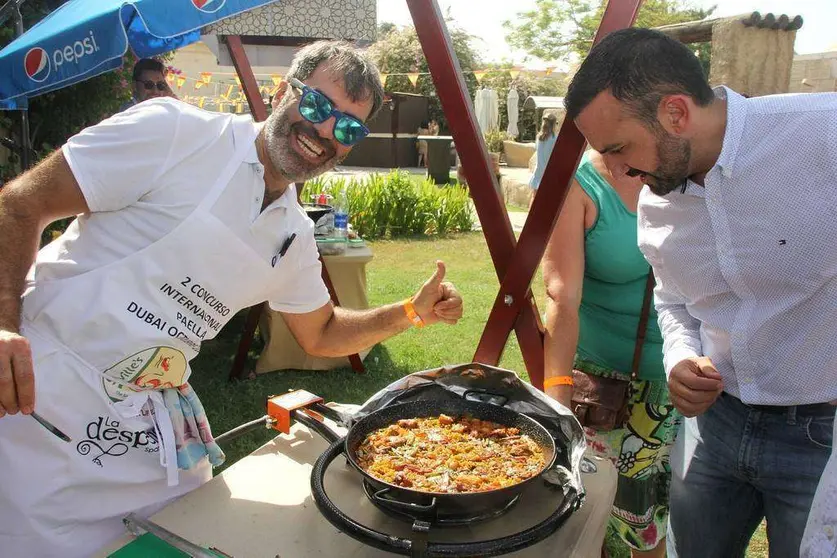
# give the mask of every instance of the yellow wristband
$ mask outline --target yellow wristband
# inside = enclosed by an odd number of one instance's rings
[[[544,381],[544,389],[558,385],[570,386],[574,385],[572,376],[554,376],[549,378]]]
[[[417,313],[413,304],[412,299],[406,299],[402,304],[405,312],[407,316],[414,326],[420,328],[424,327],[425,323],[421,317]]]

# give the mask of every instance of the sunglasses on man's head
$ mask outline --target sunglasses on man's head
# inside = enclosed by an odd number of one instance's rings
[[[336,110],[331,100],[318,90],[309,87],[295,78],[289,78],[289,84],[300,91],[302,95],[299,102],[299,111],[303,118],[309,122],[316,124],[324,122],[333,116],[335,120],[333,131],[333,135],[338,142],[348,147],[355,145],[371,132],[362,121],[353,116]]]
[[[164,81],[142,80],[136,80],[143,85],[145,90],[151,91],[156,87],[158,91],[163,91],[167,90],[168,84]]]

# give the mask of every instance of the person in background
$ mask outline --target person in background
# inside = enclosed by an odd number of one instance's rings
[[[555,131],[555,126],[557,119],[554,114],[550,113],[544,115],[541,122],[541,127],[536,142],[536,163],[535,168],[529,182],[529,186],[533,191],[529,203],[530,207],[543,175],[557,138]]]
[[[418,154],[418,166],[427,168],[427,159],[428,145],[426,140],[417,140],[416,147]],[[417,136],[430,135],[430,124],[426,121],[422,121],[417,131]]]
[[[798,557],[809,515],[812,502],[822,477],[822,495],[833,494],[834,472],[823,476],[831,451],[837,387],[837,93],[774,95],[747,98],[724,86],[712,88],[698,59],[687,46],[655,30],[632,28],[613,32],[592,48],[572,80],[564,100],[569,117],[614,173],[638,177],[645,183],[638,205],[638,243],[656,276],[655,304],[663,337],[664,360],[671,400],[685,418],[671,454],[672,471],[669,555],[684,558],[724,558],[744,556],[753,533],[765,517],[771,557]],[[822,543],[815,556],[834,556],[837,525],[820,523],[828,515],[817,515]]]
[[[133,68],[132,81],[132,98],[119,107],[119,113],[139,103],[149,99],[163,97],[170,97],[177,98],[169,86],[166,80],[166,73],[164,65],[158,60],[150,58],[144,58],[137,61]]]
[[[583,156],[543,258],[543,272],[547,293],[544,353],[546,393],[572,410],[572,373],[575,369],[590,375],[628,379],[636,344],[638,325],[646,294],[646,284],[650,268],[637,246],[637,201],[642,185],[639,179],[611,174],[600,154],[591,150]],[[632,556],[664,556],[668,507],[667,488],[670,481],[669,452],[681,419],[669,400],[663,363],[661,335],[652,310],[638,368],[638,379],[631,383],[629,394],[630,414],[626,424],[611,430],[598,431],[581,418],[590,448],[596,455],[610,459],[619,471],[618,486],[610,522],[622,541],[630,547]]]

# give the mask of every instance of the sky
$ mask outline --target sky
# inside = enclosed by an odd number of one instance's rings
[[[795,49],[798,54],[808,54],[837,49],[837,34],[834,30],[834,25],[837,20],[837,0],[691,0],[691,6],[706,8],[718,5],[712,17],[723,17],[759,11],[763,15],[769,12],[776,14],[801,15],[804,20],[803,26],[797,33]],[[523,64],[525,53],[513,51],[505,42],[502,24],[504,20],[514,20],[517,13],[532,9],[536,0],[437,0],[443,14],[449,7],[453,17],[461,27],[479,39],[478,46],[487,61],[508,61]],[[403,25],[412,23],[405,0],[378,0],[378,22],[390,22]],[[537,67],[541,62],[528,62],[527,66]]]

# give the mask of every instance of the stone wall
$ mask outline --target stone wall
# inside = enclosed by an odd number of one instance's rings
[[[377,31],[376,0],[282,0],[284,1],[267,5],[224,20],[203,30],[204,34],[321,38],[340,38],[351,40],[375,41]]]
[[[712,27],[712,45],[710,81],[713,85],[725,85],[740,93],[755,96],[789,92],[796,31],[788,31],[747,27],[742,24],[739,17],[718,20]]]
[[[790,81],[790,92],[812,93],[817,92],[837,92],[837,51],[795,56],[793,64]]]
[[[529,164],[530,159],[535,152],[536,143],[523,143],[507,140],[503,142],[504,148],[504,155],[506,164],[511,167],[518,167],[527,168]]]

